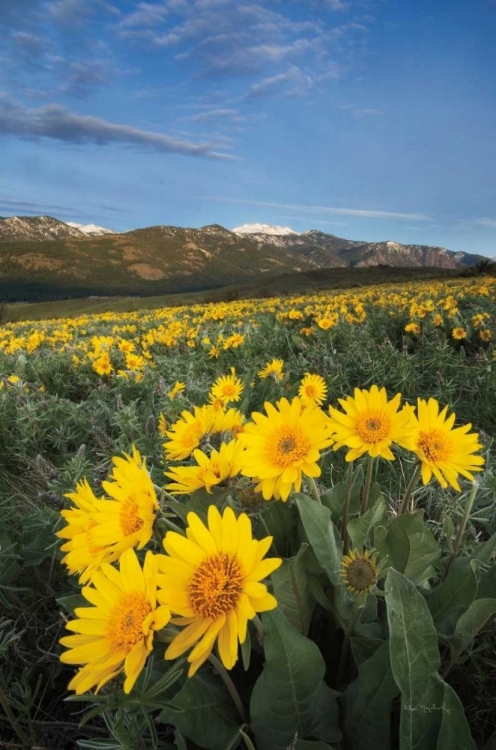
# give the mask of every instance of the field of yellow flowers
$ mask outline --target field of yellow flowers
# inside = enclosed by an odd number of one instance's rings
[[[243,301],[3,325],[0,337],[0,747],[159,750],[389,750],[496,749],[494,650],[496,646],[496,480],[491,449],[496,432],[496,278],[482,277],[363,288],[336,294]]]

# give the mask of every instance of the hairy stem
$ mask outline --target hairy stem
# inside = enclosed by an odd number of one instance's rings
[[[472,487],[457,534],[452,551],[448,560],[447,563],[443,579],[447,576],[451,565],[457,554],[461,543],[466,526],[473,506],[478,486],[478,482],[473,482]]]
[[[316,483],[313,477],[307,476],[306,479],[311,492],[313,498],[318,504],[322,504],[321,501],[320,495],[318,491]]]
[[[348,551],[348,531],[347,529],[352,488],[353,484],[353,461],[348,464],[347,480],[345,500],[343,511],[342,528],[343,550],[343,554],[346,555]]]
[[[363,490],[361,508],[361,515],[363,515],[367,510],[370,492],[374,462],[374,458],[369,455],[367,459],[367,468],[364,488]]]
[[[420,477],[421,467],[421,462],[419,461],[416,466],[405,493],[399,513],[399,515],[403,515],[407,510],[414,491],[417,485],[418,481]]]
[[[246,712],[238,692],[231,678],[219,659],[212,654],[210,654],[208,658],[212,665],[223,681],[237,709],[243,724],[247,724],[248,720]]]

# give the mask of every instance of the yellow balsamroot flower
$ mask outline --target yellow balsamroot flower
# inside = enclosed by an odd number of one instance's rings
[[[179,395],[181,395],[186,388],[186,384],[180,381],[176,381],[172,389],[167,394],[170,399],[173,400]]]
[[[435,326],[441,326],[443,323],[443,317],[440,313],[435,313],[432,317],[432,321]]]
[[[412,322],[413,323],[408,323],[405,327],[405,332],[413,333],[417,335],[421,334],[421,329],[420,325],[417,324]]]
[[[109,356],[106,352],[93,361],[92,366],[93,369],[99,376],[108,375],[114,370]]]
[[[158,418],[158,430],[159,434],[163,437],[166,437],[167,431],[167,421],[165,416],[161,411]]]
[[[374,558],[367,549],[363,554],[356,548],[342,558],[340,575],[343,583],[347,589],[358,595],[362,595],[370,592],[377,581],[379,571]]]
[[[484,329],[479,331],[479,335],[481,340],[485,342],[487,342],[491,340],[492,339],[492,335],[491,331],[487,329]]]
[[[193,456],[198,466],[174,467],[164,475],[174,480],[173,483],[166,485],[166,489],[170,490],[173,494],[189,494],[199,489],[204,488],[211,494],[212,487],[223,483],[229,478],[236,476],[240,471],[242,463],[241,456],[243,449],[238,441],[234,440],[227,444],[222,442],[219,451],[212,450],[210,457],[198,449],[193,452]]]
[[[167,532],[163,543],[167,555],[157,555],[158,579],[157,599],[179,617],[172,622],[185,626],[172,641],[165,653],[165,659],[175,659],[192,648],[187,658],[190,665],[188,675],[192,676],[211,654],[216,640],[219,657],[226,669],[231,669],[238,659],[238,643],[244,643],[247,632],[247,622],[258,613],[274,609],[278,602],[267,590],[267,586],[261,582],[282,564],[279,558],[264,558],[272,543],[272,536],[259,541],[252,539],[251,519],[243,512],[237,519],[231,507],[226,508],[222,516],[216,507],[211,505],[208,510],[208,522],[207,527],[194,512],[187,515],[188,526],[185,537],[175,532]]]
[[[284,363],[282,359],[274,359],[267,363],[265,367],[258,371],[258,376],[261,380],[271,376],[277,381],[281,381],[283,378],[283,369]]]
[[[115,676],[125,672],[124,693],[130,693],[151,651],[154,632],[163,628],[170,621],[170,611],[165,605],[157,606],[157,579],[156,556],[148,552],[142,569],[134,551],[128,548],[122,555],[119,562],[119,571],[107,563],[103,564],[100,571],[94,574],[91,586],[83,587],[82,594],[92,606],[75,608],[76,619],[68,622],[66,628],[74,633],[64,637],[59,642],[69,650],[62,653],[60,660],[66,664],[83,664],[68,686],[79,695],[95,688],[96,693]]]
[[[146,366],[146,362],[145,358],[136,354],[132,352],[128,352],[125,357],[126,365],[126,369],[132,371],[138,371],[142,370]]]
[[[246,449],[242,457],[243,461],[242,475],[258,479],[256,490],[261,491],[265,501],[273,498],[287,500],[292,490],[300,491],[303,475],[311,477],[320,476],[321,470],[317,463],[320,457],[320,451],[334,443],[329,427],[330,420],[319,407],[305,407],[300,398],[296,397],[290,402],[285,398],[278,401],[276,407],[267,401],[264,405],[266,416],[257,412],[251,414],[253,422],[246,424],[237,439]]]
[[[467,332],[464,328],[460,327],[455,327],[452,331],[452,337],[457,340],[462,340],[467,338]]]
[[[81,583],[87,582],[104,561],[110,562],[117,557],[110,555],[106,546],[97,546],[93,538],[93,530],[97,523],[95,519],[98,513],[99,504],[106,501],[95,496],[87,480],[85,479],[76,484],[76,491],[65,495],[74,503],[73,507],[61,511],[61,516],[66,520],[67,525],[55,534],[60,538],[68,540],[60,547],[66,554],[61,560],[67,567],[71,575],[79,573]]]
[[[169,440],[163,444],[168,459],[175,460],[183,460],[189,457],[195,448],[199,446],[202,439],[212,431],[216,417],[216,412],[211,405],[199,407],[195,406],[193,415],[185,409],[182,413],[181,418],[174,423],[169,431],[166,433]]]
[[[231,374],[220,376],[214,383],[209,395],[209,400],[215,402],[218,400],[225,404],[235,401],[239,401],[243,390],[243,386],[240,379],[236,375],[235,368],[231,368]]]
[[[453,412],[446,420],[448,406],[439,413],[439,403],[431,397],[428,401],[418,398],[417,415],[412,415],[412,427],[411,444],[407,446],[416,454],[421,463],[421,474],[424,485],[429,482],[433,474],[444,489],[449,485],[459,492],[460,488],[457,478],[459,473],[468,479],[473,480],[472,472],[481,471],[485,462],[482,456],[473,454],[482,448],[476,433],[469,433],[472,424],[453,429],[456,416]]]
[[[96,544],[105,546],[119,555],[126,549],[137,546],[141,550],[151,538],[156,513],[159,508],[153,483],[147,470],[145,461],[133,445],[132,456],[113,457],[114,468],[109,481],[102,482],[102,487],[112,500],[106,500],[99,508],[96,526],[93,531],[93,537]]]
[[[305,405],[317,404],[320,405],[324,402],[327,396],[327,386],[324,379],[319,374],[311,374],[306,372],[298,391],[298,395]]]
[[[404,447],[409,447],[409,440],[412,432],[411,421],[412,407],[407,406],[398,411],[402,395],[397,393],[392,400],[388,402],[386,388],[379,389],[377,385],[372,385],[370,390],[355,388],[353,397],[338,400],[345,413],[330,406],[331,428],[335,440],[334,451],[346,445],[350,449],[345,457],[348,462],[356,460],[366,453],[373,457],[380,457],[390,460],[395,460],[390,445],[396,443]]]

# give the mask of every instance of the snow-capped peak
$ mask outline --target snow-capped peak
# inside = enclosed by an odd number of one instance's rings
[[[298,235],[299,233],[288,227],[284,227],[275,225],[274,226],[258,223],[250,223],[235,228],[231,231],[238,234],[252,234],[257,233],[273,235]]]
[[[83,225],[78,223],[72,222],[67,222],[68,225],[82,232],[87,235],[100,235],[110,233],[115,233],[114,231],[109,229],[92,224]]]

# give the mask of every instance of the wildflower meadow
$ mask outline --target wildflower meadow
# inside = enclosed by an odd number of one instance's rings
[[[52,750],[382,750],[495,750],[496,478],[492,448],[496,430],[496,278],[484,276],[357,288],[342,292],[179,307],[3,325],[0,329],[0,747]]]

